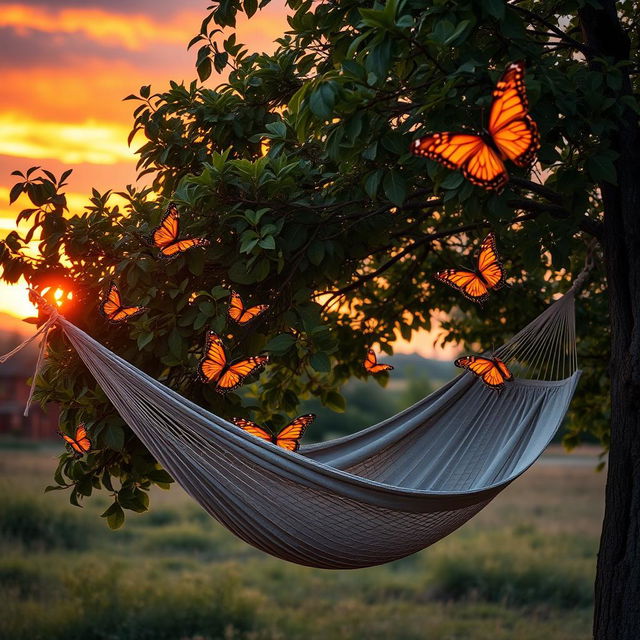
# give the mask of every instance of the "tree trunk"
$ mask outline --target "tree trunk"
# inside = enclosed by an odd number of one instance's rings
[[[638,640],[640,636],[640,137],[637,115],[628,108],[624,120],[611,146],[621,155],[616,161],[618,185],[605,184],[601,186],[604,209],[603,247],[607,274],[611,322],[611,435],[604,520],[598,556],[595,592],[594,637],[598,640]],[[621,60],[629,60],[629,40],[618,19],[615,0],[601,0],[599,9],[589,6],[580,11],[580,18],[586,42],[593,52],[593,58],[606,57]],[[630,79],[626,74],[622,93],[631,94]],[[591,59],[590,64],[597,69],[597,62]]]

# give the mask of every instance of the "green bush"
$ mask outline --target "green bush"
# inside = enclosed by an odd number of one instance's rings
[[[140,519],[140,524],[152,527],[160,527],[178,522],[180,519],[180,515],[176,510],[165,508],[155,508],[146,513],[143,518]]]
[[[56,509],[52,504],[39,500],[16,495],[3,499],[0,503],[0,537],[6,540],[19,541],[28,549],[47,549],[62,548],[78,550],[87,548],[87,522],[82,519],[79,514],[64,510]]]
[[[433,572],[432,593],[436,598],[446,600],[467,600],[500,603],[511,606],[547,604],[558,608],[591,607],[593,600],[593,580],[590,567],[559,561],[553,564],[548,558],[532,559],[529,554],[518,555],[504,552],[496,553],[497,544],[493,552],[455,556],[448,555],[437,558],[432,567]]]
[[[160,552],[205,553],[211,553],[216,551],[217,546],[215,538],[198,527],[188,524],[183,525],[167,526],[147,533],[143,544],[145,549],[149,551]]]
[[[201,574],[187,573],[178,575],[164,574],[161,579],[136,567],[111,564],[98,564],[94,562],[84,565],[79,563],[57,576],[55,592],[47,600],[15,599],[8,603],[0,601],[0,637],[15,640],[168,640],[201,636],[208,638],[243,638],[256,624],[252,594],[243,592],[231,574],[217,572],[205,577]]]
[[[33,563],[25,562],[21,557],[7,557],[3,554],[2,560],[0,560],[0,600],[15,597],[20,599],[35,598],[43,595],[51,585],[51,580],[41,567]]]

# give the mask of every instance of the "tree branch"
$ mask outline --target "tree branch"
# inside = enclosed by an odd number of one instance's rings
[[[551,202],[558,204],[562,204],[562,196],[555,191],[545,186],[527,179],[516,176],[510,176],[510,180],[511,184],[525,188],[532,192],[545,198]]]
[[[563,31],[558,27],[543,17],[525,8],[512,3],[508,3],[512,8],[528,18],[532,21],[535,21],[545,26],[555,35],[574,48],[582,53],[586,56],[591,55],[592,51],[590,47],[576,40]]]
[[[489,228],[493,225],[487,221],[470,224],[426,235],[413,242],[375,270],[369,273],[361,275],[354,281],[338,290],[320,292],[314,296],[318,297],[322,295],[331,294],[331,298],[326,302],[331,303],[335,299],[357,289],[367,282],[377,277],[385,272],[404,257],[425,244],[435,240],[465,232],[485,228]],[[530,212],[516,217],[509,222],[512,224],[537,218],[541,213],[549,213],[555,217],[567,218],[571,214],[565,208],[529,200],[512,200],[507,203],[515,208],[528,210]],[[601,225],[585,216],[581,221],[579,226],[581,230],[586,232],[600,240]]]

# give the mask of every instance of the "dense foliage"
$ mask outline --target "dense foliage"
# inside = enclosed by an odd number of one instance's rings
[[[301,399],[312,395],[338,412],[345,407],[339,388],[348,378],[364,376],[361,361],[368,346],[391,352],[393,340],[431,326],[433,310],[448,313],[444,341],[459,340],[472,350],[501,343],[540,312],[583,266],[587,246],[599,233],[601,206],[597,183],[617,180],[610,142],[624,105],[638,107],[630,96],[620,96],[621,67],[603,59],[596,70],[588,69],[574,14],[581,2],[563,3],[560,14],[552,2],[467,0],[426,3],[415,0],[320,2],[288,0],[290,28],[271,55],[252,53],[234,37],[236,13],[255,14],[257,0],[215,2],[191,44],[198,47],[197,68],[201,81],[153,93],[148,85],[128,98],[136,103],[132,140],[144,135],[138,168],[153,181],[149,188],[126,187],[124,205],[114,203],[111,192],[94,194],[85,212],[67,212],[63,178],[35,170],[18,178],[11,200],[25,193],[33,205],[18,216],[34,224],[26,238],[13,231],[0,246],[3,279],[74,292],[61,308],[69,319],[136,366],[221,416],[245,415],[280,426],[294,413]],[[61,404],[61,428],[70,432],[80,420],[88,425],[99,449],[80,462],[63,455],[56,481],[73,487],[73,500],[104,486],[116,496],[109,523],[120,524],[123,508],[146,509],[148,484],[169,481],[115,411],[58,330],[51,337],[49,358],[38,381],[37,399]],[[486,118],[493,85],[509,60],[524,59],[529,102],[543,141],[533,176],[509,165],[512,178],[502,195],[490,194],[436,163],[410,155],[409,143],[421,133],[462,127],[479,129]],[[579,358],[585,371],[567,430],[566,444],[576,444],[583,429],[593,432],[606,446],[608,321],[602,270],[597,266],[578,306]],[[512,286],[495,294],[483,309],[432,279],[434,271],[466,261],[489,229],[495,230]],[[269,352],[272,362],[248,391],[221,396],[193,379],[207,328],[221,333],[234,356]],[[194,249],[166,264],[147,241],[171,199],[180,206],[182,234],[207,236],[212,242],[207,249]],[[150,312],[119,328],[98,320],[99,298],[112,276],[118,281],[126,303],[148,305]],[[226,319],[226,303],[231,287],[250,302],[271,304],[269,312],[242,329]],[[35,257],[25,251],[35,232],[41,237]],[[228,79],[211,89],[212,68]],[[633,20],[632,3],[619,3],[627,21]]]

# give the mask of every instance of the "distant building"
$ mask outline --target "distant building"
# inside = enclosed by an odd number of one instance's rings
[[[48,405],[44,412],[37,403],[32,403],[28,417],[23,416],[30,389],[27,380],[33,375],[37,358],[37,346],[32,344],[0,366],[0,434],[8,434],[18,437],[29,439],[48,439],[55,438],[58,425],[58,416],[59,410],[53,405]],[[24,340],[24,335],[16,332],[4,332],[0,331],[0,354],[8,351]]]

